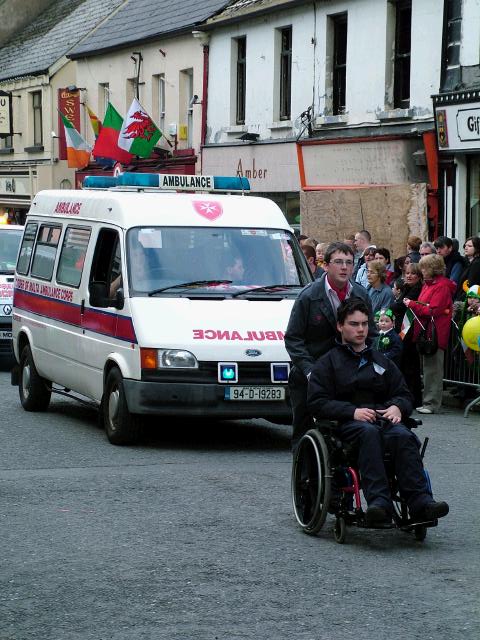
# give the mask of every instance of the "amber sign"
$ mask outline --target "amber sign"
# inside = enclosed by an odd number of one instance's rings
[[[71,122],[76,129],[80,132],[80,94],[79,90],[74,91],[70,91],[67,89],[58,89],[58,108],[59,112],[58,123],[59,151],[59,160],[66,160],[67,158],[64,126],[60,114],[61,113]]]

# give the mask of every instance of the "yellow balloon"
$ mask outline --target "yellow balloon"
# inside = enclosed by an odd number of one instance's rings
[[[466,345],[471,349],[475,351],[480,351],[480,316],[476,316],[469,319],[464,325],[462,333],[462,337]]]

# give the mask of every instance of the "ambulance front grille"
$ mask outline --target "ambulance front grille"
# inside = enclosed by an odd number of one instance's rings
[[[218,363],[214,362],[199,362],[199,369],[183,369],[168,370],[164,369],[152,371],[148,370],[142,370],[142,381],[149,381],[176,382],[186,383],[209,384],[218,382]],[[272,384],[270,362],[258,362],[252,363],[240,362],[238,365],[238,384],[245,385],[256,385],[254,384],[268,385]]]

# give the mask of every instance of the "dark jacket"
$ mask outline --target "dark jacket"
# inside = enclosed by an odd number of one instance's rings
[[[362,353],[356,353],[348,345],[338,344],[315,363],[309,380],[307,402],[309,411],[316,417],[344,422],[354,418],[355,409],[360,408],[384,409],[395,404],[400,410],[404,419],[408,417],[413,409],[413,399],[402,375],[396,365],[382,354],[368,347]]]
[[[406,284],[404,290],[397,300],[390,306],[395,316],[395,329],[399,334],[407,308],[403,303],[403,299],[406,297],[412,300],[417,300],[422,289],[423,283],[420,281],[415,284],[410,286]]]
[[[374,342],[374,348],[396,364],[400,369],[403,349],[403,344],[402,340],[394,328],[383,334],[381,332]]]
[[[461,275],[465,267],[465,260],[458,251],[454,250],[444,259],[446,268],[445,276],[459,284]]]
[[[306,376],[311,370],[315,360],[334,346],[337,335],[336,322],[336,315],[327,294],[325,283],[326,273],[321,278],[308,285],[302,290],[294,303],[285,335],[285,346],[294,366]],[[369,335],[375,337],[378,333],[376,329],[367,292],[362,286],[355,283],[349,297],[357,297],[365,301],[370,311],[369,318]]]
[[[467,293],[463,290],[463,283],[468,280],[468,286],[470,287],[474,285],[480,285],[480,256],[476,256],[471,262],[469,262],[467,267],[466,267],[461,275],[455,294],[455,300],[464,301]]]

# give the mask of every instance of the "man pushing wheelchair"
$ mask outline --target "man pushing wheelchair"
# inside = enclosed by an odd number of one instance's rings
[[[385,452],[390,455],[400,494],[407,505],[412,520],[418,522],[435,520],[448,514],[448,503],[434,501],[425,475],[417,436],[405,425],[413,409],[413,399],[402,375],[395,365],[382,354],[372,348],[368,340],[369,307],[361,298],[349,297],[337,309],[337,330],[340,337],[332,348],[315,362],[309,377],[307,400],[308,413],[318,419],[334,420],[338,423],[336,433],[342,442],[352,444],[358,453],[357,464],[361,479],[361,485],[367,504],[365,526],[378,527],[387,525],[392,521],[393,509],[391,490],[384,463]]]

